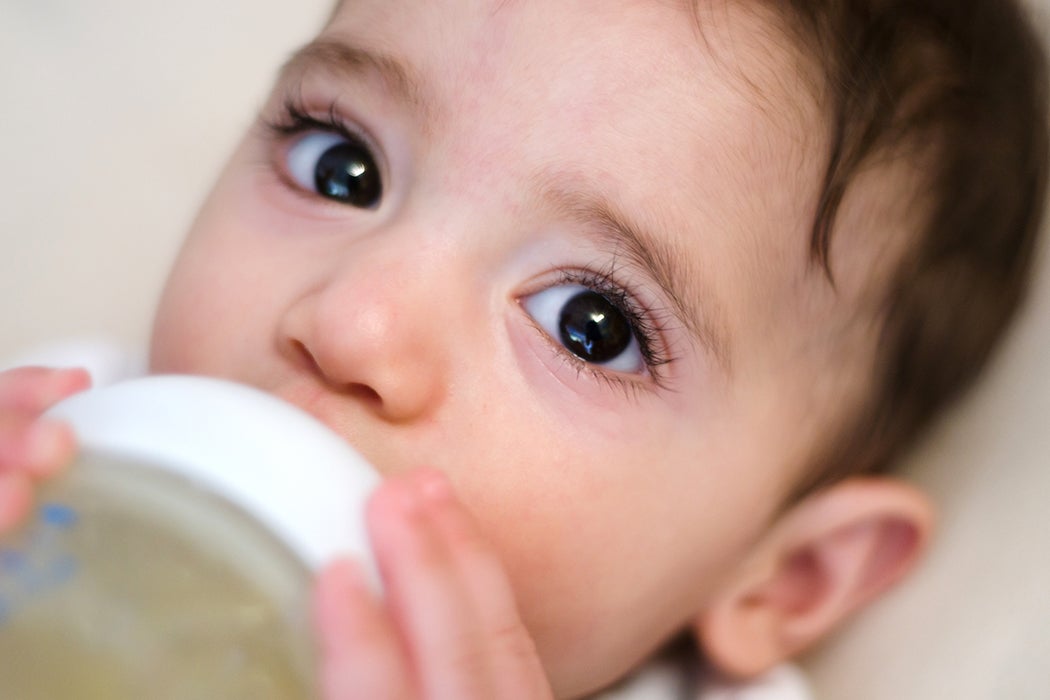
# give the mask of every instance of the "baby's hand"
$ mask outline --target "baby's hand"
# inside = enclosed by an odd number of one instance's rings
[[[509,582],[496,556],[441,474],[427,470],[385,481],[370,502],[368,518],[372,541],[386,590],[382,599],[370,590],[359,568],[350,562],[335,563],[320,575],[314,613],[322,645],[321,675],[325,697],[331,700],[367,698],[529,699],[551,697],[551,691],[533,643],[519,617]]]
[[[72,432],[67,425],[41,418],[41,414],[57,401],[89,387],[91,378],[83,369],[65,369],[61,370],[27,367],[0,372],[0,533],[9,529],[25,515],[32,501],[32,486],[34,481],[54,474],[70,461],[75,451],[75,440]]]

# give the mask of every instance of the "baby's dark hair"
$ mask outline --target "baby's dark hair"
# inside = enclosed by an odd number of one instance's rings
[[[804,493],[851,473],[885,471],[947,405],[975,380],[1024,298],[1044,206],[1048,150],[1046,64],[1041,45],[1023,9],[1013,0],[776,0],[768,5],[787,21],[797,45],[822,67],[832,147],[810,241],[812,259],[835,283],[829,250],[834,245],[836,215],[858,172],[881,157],[902,151],[929,156],[921,159],[923,218],[881,300],[873,389],[842,436],[832,443],[798,493]]]

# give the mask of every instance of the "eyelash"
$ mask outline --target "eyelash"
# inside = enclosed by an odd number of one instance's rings
[[[617,262],[613,261],[606,269],[592,270],[562,269],[555,284],[573,284],[588,288],[602,295],[623,314],[630,324],[637,340],[644,363],[657,386],[663,386],[663,369],[675,360],[667,354],[663,339],[666,332],[659,314],[644,310],[630,289],[616,281]],[[290,96],[284,100],[276,117],[264,120],[265,127],[275,139],[284,140],[311,131],[326,131],[367,146],[359,131],[349,126],[340,115],[335,101],[330,104],[324,117],[319,118],[313,115],[299,99]],[[559,353],[574,363],[579,371],[586,372],[595,379],[626,389],[636,389],[641,385],[637,381],[605,370],[574,355],[558,344]]]
[[[552,286],[563,285],[578,285],[594,291],[606,298],[628,321],[637,340],[644,363],[657,386],[663,387],[664,374],[661,369],[671,364],[676,359],[668,355],[664,339],[666,332],[660,314],[645,310],[630,289],[615,279],[617,266],[615,261],[604,269],[592,270],[558,269],[559,276]],[[634,389],[640,386],[638,382],[618,374],[607,371],[574,355],[565,348],[552,341],[560,352],[577,366],[578,370],[585,371],[597,379],[627,389]]]
[[[300,100],[289,96],[282,102],[279,113],[273,117],[264,120],[265,127],[274,137],[283,139],[310,131],[325,131],[335,133],[351,141],[367,145],[357,130],[350,127],[340,115],[335,101],[330,104],[324,117],[315,117]]]

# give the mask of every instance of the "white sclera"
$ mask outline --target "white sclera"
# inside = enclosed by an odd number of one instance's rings
[[[378,580],[365,529],[364,505],[380,479],[370,465],[340,437],[305,412],[258,390],[221,380],[187,376],[152,376],[124,382],[76,395],[57,404],[47,414],[70,423],[83,450],[112,454],[169,470],[228,500],[267,527],[311,568],[316,570],[336,557],[349,554],[361,561],[374,581]]]

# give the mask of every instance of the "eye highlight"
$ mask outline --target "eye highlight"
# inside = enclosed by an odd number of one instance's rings
[[[293,104],[286,103],[280,121],[269,124],[270,131],[283,141],[290,139],[290,143],[283,152],[281,167],[296,186],[331,200],[358,208],[370,209],[378,206],[383,196],[382,175],[370,148],[338,119],[333,106],[324,120],[314,118]]]

